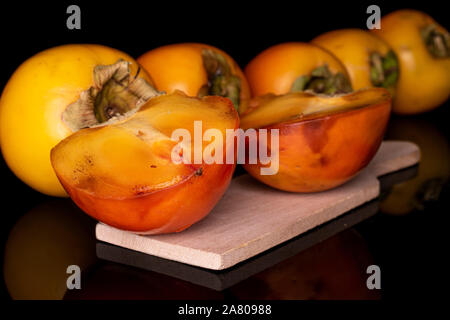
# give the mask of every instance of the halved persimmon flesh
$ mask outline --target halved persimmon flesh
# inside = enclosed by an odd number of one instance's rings
[[[348,181],[370,162],[380,146],[390,114],[391,104],[391,97],[388,91],[382,88],[372,88],[351,93],[329,96],[305,92],[291,93],[281,96],[269,95],[258,97],[250,102],[248,111],[241,117],[241,128],[256,128],[259,147],[265,145],[259,141],[261,128],[267,130],[267,147],[272,159],[279,158],[278,173],[271,175],[261,175],[261,167],[271,167],[273,163],[263,164],[259,161],[255,164],[247,163],[243,166],[252,176],[266,184],[278,189],[295,192],[313,192],[331,189]],[[279,138],[278,150],[271,150],[272,129],[277,129]],[[246,146],[256,141],[246,140]]]
[[[123,229],[143,233],[164,233],[182,230],[205,216],[212,208],[222,195],[229,183],[235,164],[219,163],[208,164],[204,162],[194,163],[192,155],[197,151],[202,152],[208,143],[194,143],[194,121],[200,121],[203,131],[210,129],[218,129],[225,137],[226,129],[236,129],[239,124],[237,113],[229,99],[218,97],[190,98],[180,92],[168,95],[162,95],[152,98],[136,112],[129,113],[90,128],[82,129],[60,142],[51,152],[51,161],[56,173],[62,184],[73,200],[88,214],[105,223]],[[182,142],[190,144],[191,162],[173,161],[172,154],[179,141],[171,136],[176,129],[185,129],[190,135],[190,140]],[[224,145],[223,158],[234,145]],[[180,153],[181,161],[188,155]]]

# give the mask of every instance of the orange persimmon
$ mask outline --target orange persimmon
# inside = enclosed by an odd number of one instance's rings
[[[347,72],[344,65],[331,53],[313,44],[297,42],[290,42],[273,46],[265,50],[251,60],[245,69],[245,74],[249,83],[253,97],[271,93],[278,95],[310,89],[315,92],[329,94],[349,92],[352,90]]]
[[[163,46],[149,51],[142,55],[136,60],[148,71],[159,90],[169,93],[179,90],[184,92],[190,96],[194,96],[217,95],[226,97],[231,99],[237,110],[239,110],[240,103],[250,98],[250,90],[246,79],[242,71],[236,62],[225,52],[213,46],[199,43],[184,43]]]

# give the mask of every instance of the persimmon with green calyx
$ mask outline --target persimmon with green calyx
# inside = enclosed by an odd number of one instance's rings
[[[73,44],[51,48],[34,55],[17,68],[5,86],[0,101],[0,139],[2,154],[7,164],[17,177],[34,189],[42,193],[53,196],[68,196],[56,177],[50,162],[50,150],[60,141],[81,127],[97,120],[84,118],[87,123],[73,123],[66,121],[74,102],[83,94],[92,99],[95,97],[99,117],[104,117],[103,112],[119,111],[122,99],[131,100],[140,105],[149,97],[142,97],[135,87],[145,82],[152,86],[151,79],[132,57],[118,50],[100,45],[86,44]],[[95,79],[101,69],[111,72],[120,65],[122,75],[116,76],[116,80],[110,80],[112,74],[101,73],[103,78]],[[69,118],[79,118],[75,111]],[[92,93],[82,93],[92,87]],[[116,85],[112,85],[112,81],[119,81]],[[111,101],[113,106],[109,105],[106,101]]]
[[[226,97],[232,101],[234,106],[238,107],[240,102],[240,95],[241,79],[232,73],[230,66],[223,55],[211,49],[202,49],[202,54],[203,64],[208,76],[208,83],[202,86],[196,96],[203,97],[209,95],[216,95]]]
[[[332,95],[320,95],[309,92],[299,92],[276,96],[272,94],[258,97],[251,101],[246,113],[241,116],[241,127],[245,129],[256,128],[256,136],[246,140],[246,149],[252,144],[267,147],[267,154],[271,154],[271,159],[278,159],[278,171],[271,175],[263,175],[261,168],[272,167],[272,160],[268,164],[258,161],[254,164],[249,162],[243,165],[247,172],[260,181],[270,186],[281,190],[295,192],[315,192],[327,190],[343,184],[352,178],[370,162],[380,146],[391,111],[391,95],[385,88],[370,88],[346,94]],[[278,129],[278,150],[271,150],[273,129]],[[267,136],[267,144],[260,140],[260,129],[265,129]],[[266,137],[265,132],[261,137]]]
[[[416,114],[432,110],[446,101],[450,95],[450,36],[447,30],[437,23],[433,18],[422,12],[414,10],[398,10],[381,18],[381,29],[373,29],[372,32],[378,36],[390,46],[397,56],[400,70],[396,92],[393,102],[393,112],[400,114]]]
[[[216,95],[226,97],[230,99],[237,110],[240,110],[241,104],[251,97],[247,81],[242,71],[235,61],[225,52],[215,47],[209,45],[197,43],[182,43],[163,46],[149,51],[144,54],[137,59],[140,64],[145,68],[152,78],[159,89],[169,93],[179,90],[184,92],[188,95],[202,97],[206,95]]]
[[[272,93],[278,95],[285,94],[291,92],[305,91],[309,90],[318,93],[328,94],[347,93],[352,91],[351,83],[344,65],[331,53],[313,44],[297,42],[290,42],[273,46],[265,50],[251,60],[245,69],[245,74],[249,83],[253,97]]]
[[[182,231],[208,214],[228,187],[235,167],[235,162],[229,163],[225,160],[229,151],[236,155],[234,141],[224,141],[223,146],[217,146],[213,149],[221,161],[207,162],[203,159],[199,162],[195,162],[195,154],[199,152],[203,155],[210,144],[195,144],[195,122],[200,120],[203,132],[209,129],[219,130],[224,138],[228,129],[233,130],[239,128],[239,117],[230,100],[219,96],[189,97],[178,91],[171,94],[159,94],[149,99],[146,103],[123,114],[110,117],[107,121],[93,124],[76,132],[60,142],[51,150],[51,161],[58,178],[74,202],[89,215],[104,223],[120,229],[142,234],[156,234]],[[175,162],[172,155],[179,142],[172,134],[176,129],[183,129],[190,134],[191,139],[180,141],[190,147],[191,153],[189,160],[187,151],[175,152],[182,158]],[[95,119],[94,112],[95,107],[87,91],[74,106],[74,110],[83,108],[86,119]],[[86,126],[86,120],[75,117],[74,124]],[[142,95],[153,94],[153,90],[143,86]]]
[[[358,29],[342,29],[325,33],[313,39],[313,43],[333,53],[345,66],[348,72],[354,90],[357,90],[370,87],[382,87],[387,89],[394,95],[399,72],[397,59],[395,54],[388,44],[373,34],[367,31]]]

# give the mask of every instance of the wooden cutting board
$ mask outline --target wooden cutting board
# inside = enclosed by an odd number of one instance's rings
[[[212,270],[190,265],[183,263],[161,258],[155,256],[109,244],[104,242],[97,242],[96,247],[96,254],[98,258],[162,274],[216,290],[221,291],[232,286],[297,254],[302,251],[311,247],[371,217],[377,213],[379,203],[378,199],[374,199],[320,226],[306,232],[298,236],[244,261],[224,270]]]
[[[420,149],[414,144],[409,142],[393,141],[384,141],[373,160],[359,175],[349,182],[337,188],[324,192],[308,194],[289,193],[273,189],[257,181],[246,174],[233,179],[228,190],[210,214],[206,218],[184,231],[174,234],[143,236],[119,230],[101,223],[96,225],[96,236],[98,240],[159,257],[209,269],[222,270],[232,266],[299,235],[377,197],[380,191],[378,177],[416,164],[420,158]]]

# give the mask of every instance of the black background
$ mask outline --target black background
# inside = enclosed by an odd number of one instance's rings
[[[441,1],[424,1],[418,4],[411,1],[334,1],[286,1],[282,0],[268,1],[223,0],[197,1],[157,1],[153,0],[139,1],[73,1],[46,2],[40,1],[29,2],[16,1],[1,4],[2,57],[8,62],[2,66],[1,81],[2,86],[19,64],[35,53],[53,46],[69,43],[99,43],[120,49],[136,57],[155,47],[178,42],[204,42],[218,47],[227,52],[243,67],[258,53],[269,46],[286,41],[307,41],[324,32],[341,28],[366,28],[366,21],[369,15],[365,11],[370,4],[380,5],[382,15],[400,8],[414,8],[428,13],[444,26],[448,23],[448,13]],[[81,30],[67,30],[66,25],[66,10],[69,4],[78,4],[81,9]]]
[[[0,88],[4,85],[16,68],[29,57],[42,50],[58,45],[70,43],[98,43],[116,48],[136,57],[158,46],[180,42],[202,42],[216,46],[226,51],[243,67],[258,53],[269,46],[286,41],[307,41],[326,31],[342,28],[365,28],[368,15],[365,10],[370,3],[381,6],[382,15],[399,8],[412,8],[425,11],[449,30],[448,13],[442,1],[427,1],[415,4],[409,2],[363,1],[352,3],[340,1],[329,3],[321,1],[197,1],[126,1],[121,2],[65,1],[24,3],[20,1],[0,4],[1,51]],[[362,226],[375,254],[391,247],[392,263],[388,254],[381,263],[389,266],[385,275],[384,298],[433,298],[439,296],[436,290],[443,286],[440,281],[446,278],[447,270],[443,258],[447,254],[443,249],[443,219],[441,214],[448,203],[441,203],[437,214],[430,211],[429,216],[413,215],[407,221],[391,219],[389,227],[381,229],[386,233],[386,241],[379,240],[378,225]],[[0,164],[2,216],[1,221],[1,245],[5,243],[9,230],[18,217],[46,197],[32,190],[15,177],[1,158]],[[81,30],[67,30],[66,25],[66,7],[71,4],[78,4],[81,9]],[[435,125],[442,129],[447,128],[448,110],[448,104],[422,117],[432,118]],[[382,218],[372,222],[381,226],[385,222]],[[370,243],[370,238],[378,236],[378,242]],[[7,297],[7,291],[2,287],[2,297]]]

